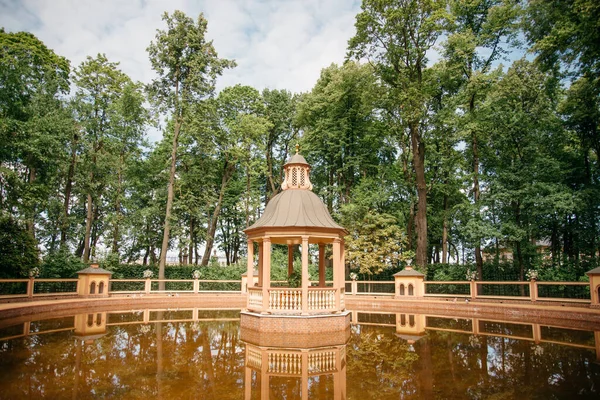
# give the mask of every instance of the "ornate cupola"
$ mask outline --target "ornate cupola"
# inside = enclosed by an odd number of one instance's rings
[[[294,189],[299,189],[312,190],[312,186],[309,175],[310,167],[303,156],[299,154],[299,145],[296,145],[296,153],[284,166],[284,179],[281,186],[283,190]]]

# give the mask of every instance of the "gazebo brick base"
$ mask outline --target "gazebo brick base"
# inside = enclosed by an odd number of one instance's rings
[[[240,318],[240,328],[266,334],[313,334],[337,332],[343,332],[350,326],[351,318],[351,313],[347,311],[335,314],[329,314],[302,316],[292,315],[266,315],[242,310]]]

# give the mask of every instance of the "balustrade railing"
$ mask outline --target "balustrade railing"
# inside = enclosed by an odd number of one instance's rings
[[[302,289],[286,289],[282,288],[280,289],[269,289],[269,309],[275,311],[302,311]]]
[[[555,301],[579,303],[591,303],[589,283],[585,282],[495,281],[425,281],[421,283],[422,291],[415,290],[421,297],[435,298],[504,299],[540,301]],[[241,293],[242,280],[150,279],[111,279],[109,295],[154,294],[190,294],[223,292],[228,293]],[[0,299],[70,295],[77,294],[78,279],[0,279]],[[398,296],[411,296],[410,285],[401,288],[392,281],[346,281],[339,294],[339,305],[343,310],[346,295]],[[298,288],[270,287],[268,295],[268,311],[283,312],[293,312],[302,311],[302,290]],[[306,309],[310,311],[335,311],[337,291],[334,287],[320,287],[310,286],[308,290]],[[263,310],[262,288],[257,287],[249,287],[248,305],[255,310]]]
[[[263,368],[263,355],[266,356],[267,365],[266,372],[273,375],[286,376],[301,376],[303,372],[303,362],[307,375],[312,376],[329,373],[337,372],[340,366],[337,365],[337,358],[344,359],[346,352],[342,353],[344,347],[319,349],[304,351],[303,350],[261,349],[255,347],[247,343],[246,347],[247,351],[246,366],[259,370]]]
[[[302,372],[302,353],[295,351],[282,352],[278,351],[268,352],[268,372],[280,375],[300,375]]]
[[[308,310],[315,311],[334,311],[336,308],[335,301],[336,289],[325,289],[323,288],[319,289],[311,288],[308,292]]]

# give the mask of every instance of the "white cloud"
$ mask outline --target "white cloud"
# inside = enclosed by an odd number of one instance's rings
[[[264,88],[288,89],[293,92],[309,91],[314,85],[322,69],[334,62],[343,63],[348,39],[354,34],[354,19],[359,10],[359,2],[344,0],[234,0],[175,1],[145,0],[132,1],[47,0],[0,1],[0,25],[9,31],[30,31],[58,54],[69,59],[74,69],[88,56],[105,53],[110,61],[119,62],[121,69],[133,79],[148,83],[154,75],[145,49],[154,38],[157,29],[163,29],[162,14],[179,9],[195,19],[201,11],[208,20],[207,38],[212,39],[219,56],[237,60],[237,68],[225,72],[218,82],[218,89],[238,83],[255,87],[260,90]]]

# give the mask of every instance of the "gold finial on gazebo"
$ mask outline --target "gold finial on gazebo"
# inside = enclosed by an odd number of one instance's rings
[[[300,146],[297,142],[296,146],[295,144],[296,154],[299,154],[299,150]]]

